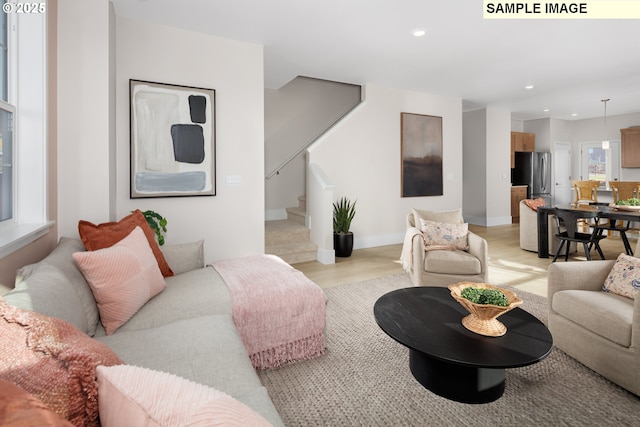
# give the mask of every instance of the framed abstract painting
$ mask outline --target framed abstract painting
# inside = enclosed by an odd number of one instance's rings
[[[215,114],[215,90],[150,82],[130,79],[130,86],[130,198],[186,196],[214,196],[216,192]]]
[[[443,146],[442,117],[407,113],[402,112],[401,120],[401,197],[414,197],[443,195]]]

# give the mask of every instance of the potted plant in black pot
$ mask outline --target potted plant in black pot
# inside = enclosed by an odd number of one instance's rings
[[[351,255],[353,247],[353,234],[350,230],[350,225],[355,215],[355,206],[356,202],[351,202],[347,197],[343,197],[333,204],[333,223],[335,256],[342,257],[348,257]]]

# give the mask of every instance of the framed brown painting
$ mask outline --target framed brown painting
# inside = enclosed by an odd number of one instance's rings
[[[443,144],[442,117],[409,113],[402,112],[401,120],[401,197],[437,196],[443,194]]]

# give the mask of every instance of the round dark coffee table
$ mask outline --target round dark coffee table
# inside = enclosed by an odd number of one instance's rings
[[[489,337],[476,334],[468,330],[461,324],[461,319],[469,313],[450,295],[448,288],[434,287],[413,287],[389,292],[378,299],[374,306],[374,315],[379,327],[392,338],[410,349],[410,368],[413,375],[424,387],[445,398],[465,403],[488,403],[502,396],[505,386],[505,369],[531,365],[543,359],[550,353],[553,343],[551,334],[544,324],[523,309],[516,308],[498,317],[507,328],[506,335],[499,337]]]

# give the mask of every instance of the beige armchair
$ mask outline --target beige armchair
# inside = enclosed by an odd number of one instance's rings
[[[553,336],[554,344],[560,349],[599,374],[635,394],[640,396],[640,315],[640,297],[634,300],[611,293],[602,291],[603,284],[615,262],[614,260],[569,263],[552,263],[548,270],[548,293],[549,311],[548,326]]]
[[[529,251],[538,252],[538,233],[537,212],[527,206],[524,200],[521,200],[519,204],[519,213],[520,217],[519,230],[520,248]],[[548,224],[548,250],[550,254],[555,254],[556,250],[560,243],[559,239],[555,237],[557,230],[556,223],[553,215],[550,214]],[[571,243],[570,249],[570,253],[577,252],[577,247],[575,243]]]
[[[404,269],[408,271],[415,286],[447,286],[461,281],[488,282],[488,248],[486,240],[473,232],[467,232],[469,251],[457,250],[425,250],[424,239],[420,230],[420,217],[434,221],[453,223],[463,223],[461,210],[442,212],[419,211],[414,209],[406,218],[406,224],[407,228],[401,256]]]

